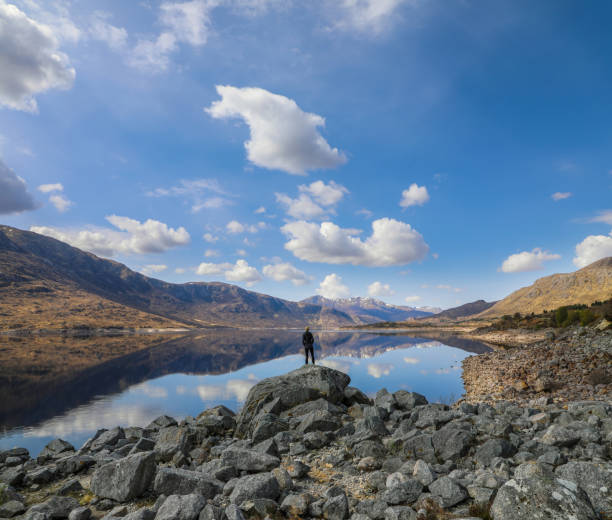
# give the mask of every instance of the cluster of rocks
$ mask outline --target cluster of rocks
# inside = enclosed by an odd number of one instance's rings
[[[501,399],[527,403],[529,400],[540,397],[550,397],[556,402],[565,402],[575,400],[609,399],[612,395],[612,329],[601,332],[589,327],[571,328],[557,338],[505,350],[500,350],[467,358],[463,362],[463,376],[467,402],[490,402]]]
[[[22,447],[0,453],[0,518],[32,520],[88,520],[92,518],[135,520],[218,520],[320,518],[331,520],[414,520],[438,518],[491,518],[498,520],[545,518],[584,520],[604,519],[612,513],[612,406],[605,402],[574,402],[563,409],[544,398],[525,407],[508,402],[473,405],[465,402],[453,408],[440,404],[429,404],[420,393],[379,391],[373,400],[349,385],[348,375],[325,367],[308,366],[284,375],[262,381],[252,388],[239,415],[221,406],[180,422],[163,415],[144,428],[134,427],[99,431],[78,450],[60,439],[50,442],[35,459]]]

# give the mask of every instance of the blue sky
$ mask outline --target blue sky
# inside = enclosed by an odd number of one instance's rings
[[[0,1],[0,223],[49,234],[158,278],[175,282],[221,280],[294,301],[318,293],[330,296],[376,296],[390,303],[447,307],[480,298],[496,300],[546,274],[571,271],[612,253],[612,38],[608,24],[612,11],[610,2],[540,1],[347,0],[301,2],[274,0],[195,0],[187,2]]]

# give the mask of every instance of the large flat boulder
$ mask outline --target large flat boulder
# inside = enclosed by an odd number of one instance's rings
[[[284,411],[307,402],[322,398],[334,404],[341,403],[344,397],[344,391],[350,382],[350,377],[342,372],[318,365],[307,365],[287,374],[262,380],[250,390],[245,403],[237,419],[237,435],[243,437],[252,435],[254,427],[254,419],[262,412],[279,414]]]
[[[107,463],[96,470],[91,479],[91,490],[100,497],[112,499],[119,502],[123,502],[139,496],[147,489],[154,476],[156,468],[154,452],[144,452],[129,456],[114,462]]]
[[[491,508],[491,515],[496,520],[512,520],[523,519],[537,520],[560,519],[587,520],[596,520],[600,517],[594,510],[587,494],[573,482],[565,480],[541,476],[521,480],[517,479],[510,480],[499,489]]]

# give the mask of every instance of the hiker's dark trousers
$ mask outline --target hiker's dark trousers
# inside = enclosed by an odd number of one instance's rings
[[[314,353],[314,346],[312,345],[307,345],[303,348],[305,348],[305,364],[308,364],[308,360],[309,352],[311,357],[313,366],[315,364]]]

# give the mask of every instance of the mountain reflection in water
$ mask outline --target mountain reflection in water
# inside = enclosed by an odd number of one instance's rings
[[[17,445],[28,447],[36,454],[51,438],[61,437],[78,445],[99,428],[134,425],[143,426],[162,413],[178,417],[197,414],[207,407],[223,404],[235,410],[240,407],[250,389],[258,380],[292,370],[302,364],[301,331],[224,330],[188,334],[180,337],[152,336],[69,338],[0,338],[0,392],[5,398],[0,401],[0,449]],[[478,342],[452,337],[435,340],[395,333],[331,332],[316,332],[315,356],[322,364],[349,373],[353,385],[371,394],[384,387],[391,391],[404,388],[424,393],[430,400],[450,401],[459,398],[463,390],[460,375],[461,360],[468,355],[488,351],[488,347]]]

